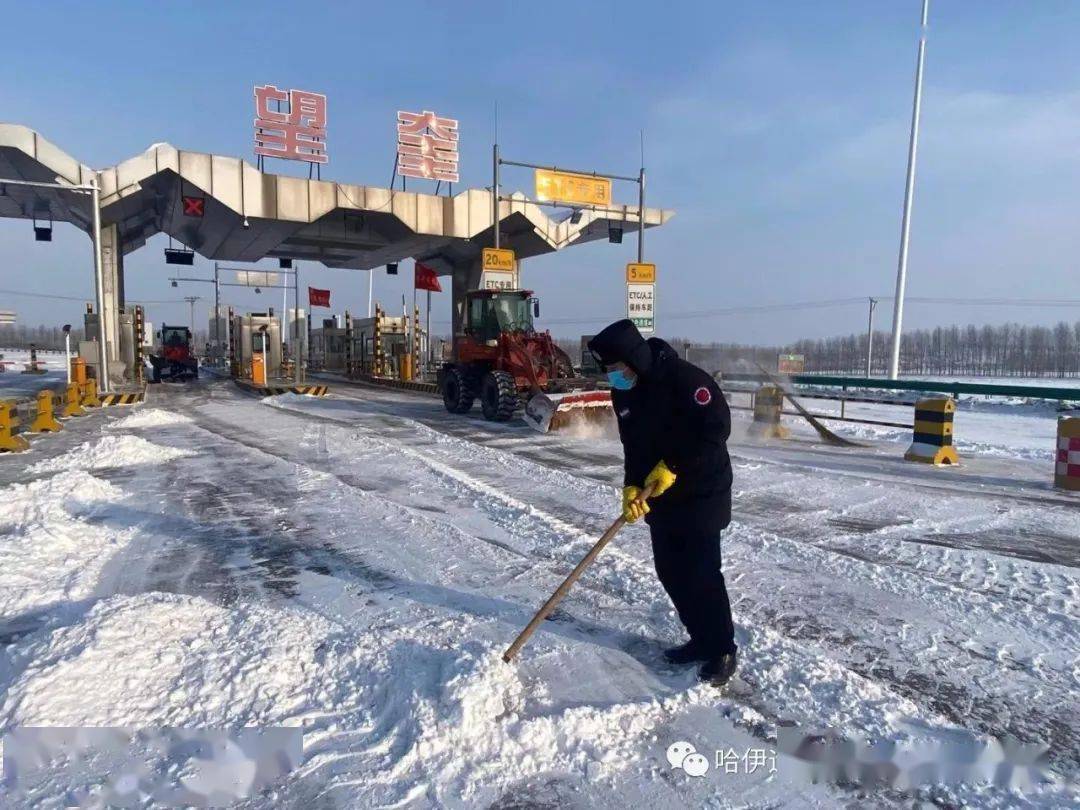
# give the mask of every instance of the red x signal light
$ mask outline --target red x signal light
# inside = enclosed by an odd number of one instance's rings
[[[205,213],[205,197],[183,196],[182,198],[183,212],[184,216],[197,217],[203,217]]]

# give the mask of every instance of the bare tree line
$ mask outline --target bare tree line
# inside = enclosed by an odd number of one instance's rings
[[[1016,377],[1080,377],[1080,320],[1073,324],[1060,322],[1053,326],[1031,326],[1013,323],[962,327],[957,325],[907,331],[901,342],[901,372],[907,375],[938,375]],[[676,337],[667,340],[683,357],[711,372],[755,372],[757,363],[770,370],[776,370],[780,353],[804,355],[806,372],[866,375],[867,335],[863,333],[817,339],[806,339],[782,346],[757,346],[729,343],[692,341]],[[883,331],[873,333],[872,376],[884,376],[887,372],[891,334]],[[561,338],[556,341],[577,363],[580,358],[580,344],[576,340]]]
[[[39,349],[62,351],[65,346],[65,339],[61,327],[40,325],[32,327],[22,324],[6,324],[0,326],[0,347],[11,349],[28,349],[33,346]],[[72,326],[71,339],[73,349],[78,347],[78,342],[83,338],[83,329]]]
[[[913,330],[903,334],[901,342],[901,372],[910,375],[949,375],[1011,377],[1068,377],[1080,375],[1080,320],[1073,325],[1061,321],[1053,327],[1015,324],[952,326]],[[806,371],[865,375],[867,335],[852,334],[847,336],[796,341],[782,351],[805,355]],[[885,332],[875,332],[873,338],[873,376],[886,374],[892,335]]]

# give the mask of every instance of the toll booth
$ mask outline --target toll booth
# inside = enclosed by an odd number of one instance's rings
[[[346,373],[346,328],[335,318],[323,319],[321,328],[313,329],[310,334],[309,344],[310,350],[310,362],[314,369],[336,373]]]
[[[125,307],[118,315],[120,340],[119,344],[118,359],[110,362],[110,376],[114,384],[141,384],[145,382],[146,332],[143,307],[133,305]],[[88,303],[84,317],[84,339],[78,343],[78,356],[84,361],[90,377],[100,379],[99,359],[99,318]]]
[[[263,385],[282,378],[282,348],[279,320],[271,313],[237,314],[233,316],[230,345],[230,367],[234,376]]]
[[[381,308],[376,307],[376,316],[368,318],[353,319],[347,315],[346,332],[347,367],[351,366],[353,375],[374,376],[402,380],[403,367],[410,362],[404,358],[412,356],[406,317],[385,315]]]

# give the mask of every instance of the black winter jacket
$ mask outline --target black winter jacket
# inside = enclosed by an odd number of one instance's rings
[[[726,443],[730,433],[730,411],[719,386],[705,371],[681,359],[670,345],[656,337],[646,341],[652,353],[652,363],[631,390],[612,390],[612,399],[625,456],[625,486],[643,487],[645,478],[661,459],[676,475],[676,482],[667,492],[648,501],[651,509],[645,520],[649,525],[677,532],[718,533],[730,523],[732,471]]]

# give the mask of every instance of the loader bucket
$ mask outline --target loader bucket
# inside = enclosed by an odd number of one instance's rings
[[[541,432],[561,431],[589,424],[614,424],[614,415],[611,405],[610,393],[606,391],[575,391],[566,393],[549,394],[537,393],[525,404],[524,419],[529,426]]]

